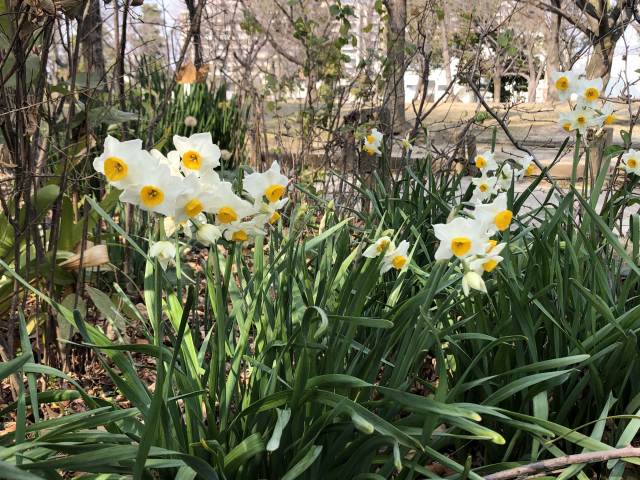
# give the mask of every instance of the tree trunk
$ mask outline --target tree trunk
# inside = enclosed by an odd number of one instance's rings
[[[495,75],[494,77],[493,75],[494,89],[494,97],[493,101],[499,103],[501,100],[501,75]]]
[[[89,13],[86,20],[82,23],[81,34],[80,32],[82,54],[87,71],[89,64],[91,67],[91,73],[98,75],[102,81],[106,74],[103,50],[102,31],[102,20],[99,0],[87,0],[90,1]],[[81,15],[84,9],[80,9],[79,15]]]
[[[558,34],[561,21],[560,17],[554,15],[552,27],[546,26],[543,30],[546,48],[545,73],[545,78],[543,96],[544,102],[549,102],[560,101],[557,92],[551,78],[551,74],[560,70],[559,53],[559,38]]]
[[[194,64],[197,70],[203,65],[203,50],[200,31],[199,24],[199,19],[196,18],[196,5],[195,0],[186,0],[186,3],[189,15],[191,31],[193,32],[192,37],[192,41],[194,49]]]
[[[390,67],[391,71],[388,76],[386,98],[391,100],[389,103],[392,115],[393,131],[399,133],[403,131],[406,123],[405,110],[405,102],[404,79],[405,67],[404,63],[405,59],[405,30],[407,18],[406,7],[406,0],[388,0],[386,4],[389,15],[389,27],[387,31],[388,54],[388,58],[391,62]]]
[[[588,79],[602,78],[605,90],[610,78],[616,41],[611,38],[611,34],[603,38],[594,45],[594,49],[588,65],[586,69],[586,75]]]
[[[440,20],[441,39],[440,39],[442,51],[443,61],[443,67],[445,74],[447,85],[450,85],[452,81],[450,53],[448,42],[448,35],[446,23],[446,19]]]
[[[530,72],[530,75],[528,79],[527,94],[527,103],[536,103],[536,93],[538,82],[537,78],[534,74],[534,72]]]

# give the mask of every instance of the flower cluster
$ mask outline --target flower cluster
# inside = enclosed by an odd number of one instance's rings
[[[588,128],[593,127],[599,128],[603,126],[612,124],[615,118],[613,114],[615,107],[613,103],[604,103],[602,107],[598,107],[598,102],[603,92],[603,82],[601,78],[590,80],[580,77],[579,73],[572,71],[565,72],[553,72],[552,78],[558,91],[558,95],[561,101],[569,101],[573,94],[577,95],[577,101],[575,107],[567,113],[559,112],[559,120],[557,124],[569,132],[577,131],[581,134],[585,134]]]
[[[264,234],[264,225],[275,223],[281,215],[277,212],[288,202],[287,198],[282,199],[288,184],[288,178],[281,173],[276,161],[266,173],[252,173],[244,178],[243,188],[254,199],[251,203],[234,192],[231,183],[222,180],[214,169],[220,165],[221,152],[218,146],[214,144],[210,133],[198,133],[188,137],[174,136],[173,141],[176,149],[165,156],[157,150],[144,151],[141,139],[121,142],[109,135],[105,141],[103,154],[94,159],[94,168],[105,176],[114,187],[123,190],[119,200],[138,206],[143,210],[159,213],[165,216],[164,223],[166,234],[170,236],[182,226],[186,235],[191,236],[191,226],[196,226],[196,238],[205,245],[214,244],[221,235],[229,241],[246,242],[249,237]],[[166,245],[152,246],[150,254],[158,258],[164,268],[175,255],[175,247],[171,248],[169,242],[157,242]],[[216,216],[215,224],[207,224],[205,212]]]
[[[503,258],[500,254],[506,245],[505,243],[498,244],[496,240],[490,239],[493,235],[508,228],[512,219],[512,213],[507,207],[507,197],[506,193],[500,193],[493,202],[484,204],[476,204],[474,212],[467,212],[465,217],[457,216],[448,223],[434,225],[434,232],[440,243],[435,255],[435,260],[449,260],[453,257],[460,259],[465,272],[462,281],[462,285],[465,295],[469,296],[470,288],[486,292],[486,287],[482,277],[483,272],[491,272]]]
[[[402,241],[397,248],[389,236],[383,236],[371,245],[363,252],[363,256],[369,258],[375,258],[381,255],[386,247],[386,252],[381,263],[381,273],[385,273],[391,269],[392,267],[398,270],[402,269],[406,263],[408,255],[408,250],[410,245],[408,241]]]
[[[489,199],[493,195],[498,194],[500,190],[508,190],[514,180],[520,180],[526,175],[532,175],[534,168],[533,157],[527,156],[515,160],[515,169],[508,161],[499,166],[494,157],[494,153],[487,151],[475,158],[475,165],[479,169],[481,176],[472,179],[472,184],[476,187],[473,193],[478,196],[483,200]]]

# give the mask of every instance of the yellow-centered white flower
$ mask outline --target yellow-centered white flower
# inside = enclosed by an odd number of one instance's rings
[[[518,171],[518,176],[521,180],[525,175],[529,176],[532,175],[535,168],[535,165],[533,157],[529,155],[525,156],[525,157],[515,160],[516,164],[522,169]]]
[[[611,125],[614,121],[616,117],[614,115],[615,106],[612,102],[607,102],[603,107],[599,109],[602,114],[596,118],[596,122],[600,128],[603,124],[607,125]]]
[[[264,231],[257,227],[257,223],[263,222],[261,223],[264,224],[264,216],[258,216],[249,221],[243,222],[240,221],[234,222],[224,225],[224,237],[229,241],[244,242],[248,241],[249,237],[252,237],[260,235],[265,235]]]
[[[497,186],[505,190],[509,190],[511,187],[513,179],[514,171],[510,164],[504,163],[499,171],[496,175],[498,179],[497,182]]]
[[[597,102],[600,95],[603,90],[603,82],[602,78],[597,78],[592,80],[582,79],[578,80],[578,86],[576,92],[579,97],[579,106],[586,106],[594,108],[597,107]]]
[[[475,157],[475,164],[478,169],[484,174],[494,171],[498,169],[498,165],[494,158],[494,154],[490,151],[486,151],[482,154]]]
[[[177,196],[183,192],[184,188],[182,180],[177,177],[171,176],[169,167],[165,165],[156,164],[155,168],[149,168],[140,178],[136,178],[136,183],[128,186],[120,196],[120,201],[137,205],[143,210],[155,212],[168,216],[173,216]]]
[[[215,192],[223,182],[230,188],[232,188],[231,182],[221,181],[219,175],[214,169],[209,169],[200,175],[199,181],[202,186],[203,190],[207,191],[211,191]]]
[[[120,142],[112,136],[107,136],[104,143],[104,152],[98,157],[94,159],[93,164],[95,170],[103,174],[115,188],[123,189],[135,182],[138,177],[139,163],[147,163],[145,157],[149,155],[146,151],[142,150],[142,141],[137,139],[124,142]]]
[[[640,176],[640,152],[633,149],[629,149],[629,152],[622,156],[622,160],[626,167],[626,171]]]
[[[497,241],[491,241],[487,246],[487,252],[480,258],[476,258],[469,262],[469,268],[477,273],[481,275],[484,271],[489,272],[493,271],[496,266],[503,260],[503,257],[499,255],[506,245],[506,243],[497,244]]]
[[[554,72],[551,74],[551,78],[556,87],[559,99],[563,102],[569,100],[573,93],[577,93],[579,78],[579,74],[571,71],[565,72]]]
[[[149,251],[149,256],[153,258],[157,258],[161,267],[166,271],[167,267],[170,263],[175,263],[176,248],[174,242],[164,241],[160,241],[152,245]]]
[[[222,182],[216,191],[214,196],[211,201],[211,209],[210,213],[216,213],[218,222],[223,224],[227,224],[240,221],[247,216],[255,213],[253,206],[248,202],[235,195],[230,186],[227,182]]]
[[[219,161],[221,154],[219,147],[213,143],[210,132],[194,134],[187,138],[176,135],[173,138],[174,145],[181,160],[181,170],[186,176],[191,172],[195,172],[198,177],[203,173],[212,168],[215,168],[220,165]]]
[[[395,245],[388,236],[384,236],[379,238],[376,242],[372,244],[363,252],[363,256],[369,258],[377,258],[387,246],[388,252],[395,251]]]
[[[204,245],[209,246],[216,243],[217,240],[222,234],[220,230],[217,226],[210,224],[203,224],[200,228],[196,230],[195,234],[198,241]]]
[[[161,164],[167,165],[169,168],[172,176],[174,176],[182,178],[182,175],[180,171],[180,160],[179,155],[175,151],[170,153],[171,160],[167,157],[163,155],[160,151],[156,149],[152,149],[149,153]]]
[[[567,120],[569,124],[569,130],[572,131],[576,130],[584,135],[589,127],[596,127],[597,125],[594,115],[595,111],[589,107],[576,107],[576,109],[565,114]]]
[[[508,228],[512,220],[513,214],[508,208],[507,203],[507,195],[504,193],[500,193],[492,203],[475,205],[474,218],[485,225],[485,230],[492,230],[495,228],[502,231]]]
[[[279,164],[275,160],[268,171],[261,173],[255,172],[245,177],[243,184],[243,188],[253,196],[258,207],[261,203],[264,195],[270,202],[277,202],[285,192],[288,184],[288,180],[286,176],[281,174]]]
[[[396,249],[387,252],[384,257],[381,263],[381,273],[384,273],[388,271],[392,268],[398,270],[402,269],[405,265],[407,261],[408,257],[408,250],[410,245],[408,241],[404,240],[399,245]]]
[[[372,155],[375,154],[381,155],[380,147],[383,139],[383,134],[374,127],[371,132],[365,137],[363,147],[364,151]]]
[[[469,297],[470,290],[473,289],[478,290],[485,293],[487,292],[486,286],[482,278],[479,274],[474,271],[469,271],[463,276],[462,281],[462,285],[465,296]]]
[[[270,202],[268,203],[262,202],[258,212],[259,214],[264,215],[265,219],[265,223],[267,222],[272,225],[276,223],[281,216],[278,211],[282,208],[287,204],[289,200],[287,197],[276,202]]]
[[[212,202],[215,195],[213,192],[203,190],[198,178],[193,172],[184,178],[183,183],[185,190],[176,197],[174,218],[176,223],[182,224],[191,218],[196,216],[202,212],[212,212],[213,209]]]
[[[403,146],[406,150],[410,151],[413,150],[413,146],[410,141],[409,136],[410,136],[410,132],[408,132],[403,140]]]
[[[562,127],[567,133],[571,133],[572,132],[574,128],[572,128],[572,119],[566,113],[562,112],[558,112],[559,118],[558,123],[557,121],[556,125]]]
[[[448,260],[454,256],[463,259],[470,256],[485,253],[484,246],[487,241],[486,229],[484,224],[479,221],[456,216],[449,224],[438,224],[434,225],[434,232],[440,243],[435,255],[435,260]]]
[[[498,191],[495,187],[497,181],[497,177],[488,177],[484,172],[481,177],[477,177],[472,179],[472,184],[476,186],[473,192],[474,195],[478,195],[484,200],[489,198],[493,195],[498,193]]]

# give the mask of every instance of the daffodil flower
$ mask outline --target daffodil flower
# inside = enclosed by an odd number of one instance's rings
[[[457,257],[462,259],[474,255],[485,254],[484,245],[487,241],[486,229],[484,224],[479,221],[456,216],[449,224],[438,224],[434,225],[434,232],[440,243],[435,255],[435,260],[448,260],[455,255]]]
[[[175,212],[174,216],[177,223],[183,223],[202,212],[210,212],[213,208],[212,203],[215,193],[208,191],[204,191],[195,173],[192,173],[184,178],[183,183],[185,189],[181,194],[177,196],[175,204]]]
[[[499,166],[498,165],[494,158],[494,154],[489,151],[487,151],[482,154],[475,157],[475,164],[478,169],[484,174],[497,170]]]
[[[487,291],[486,286],[482,278],[479,274],[472,270],[464,275],[462,279],[462,285],[465,296],[469,296],[471,288],[486,293]]]
[[[235,195],[228,183],[226,182],[220,184],[220,185],[211,201],[211,209],[210,213],[215,213],[219,222],[225,224],[240,221],[245,217],[255,213],[254,207],[248,202]]]
[[[578,91],[579,74],[571,71],[566,72],[552,72],[551,78],[555,85],[558,92],[558,97],[562,102],[569,100],[572,94]]]
[[[389,271],[392,267],[398,270],[402,269],[406,263],[408,255],[408,251],[410,244],[407,240],[401,242],[397,249],[392,250],[387,252],[382,261],[381,266],[381,274]]]
[[[190,172],[194,172],[199,176],[211,168],[215,168],[220,165],[219,161],[221,154],[219,147],[213,143],[210,132],[194,134],[187,138],[176,135],[173,138],[174,145],[181,160],[181,168],[183,173],[187,176]],[[172,158],[175,154],[169,153]]]
[[[379,238],[376,242],[372,244],[363,252],[363,256],[369,258],[377,258],[388,245],[388,252],[395,251],[395,245],[388,236],[384,236]]]
[[[522,168],[517,173],[518,180],[521,180],[525,175],[529,176],[532,175],[535,168],[533,157],[528,155],[520,159],[515,160],[516,164]]]
[[[492,230],[495,226],[498,230],[502,231],[508,228],[511,222],[513,215],[507,206],[507,195],[504,193],[500,193],[492,203],[476,205],[474,213],[475,219],[484,224],[486,228]]]
[[[597,124],[594,118],[594,110],[589,107],[578,107],[565,115],[570,124],[569,128],[571,131],[575,130],[584,135],[589,127],[596,127]]]
[[[243,182],[243,188],[253,196],[259,206],[264,195],[270,202],[277,202],[285,192],[288,184],[288,180],[286,176],[281,174],[279,164],[275,160],[268,171],[262,173],[254,172],[246,177]]]
[[[599,109],[602,114],[596,118],[596,122],[599,126],[606,125],[610,125],[614,122],[615,118],[613,114],[615,109],[615,105],[611,102],[607,102],[603,107]]]
[[[236,221],[225,225],[224,236],[227,241],[242,242],[248,241],[248,238],[259,235],[265,235],[264,231],[257,227],[257,223],[263,222],[263,216],[259,216],[247,222]]]
[[[603,82],[602,78],[597,78],[592,80],[583,79],[579,80],[576,92],[580,98],[579,99],[579,106],[597,107],[597,102],[601,92],[603,91]]]
[[[179,155],[175,151],[170,153],[171,160],[170,158],[163,155],[160,151],[156,149],[152,149],[149,153],[161,164],[167,165],[169,168],[172,176],[174,176],[182,178],[182,175],[180,171],[180,160]]]
[[[562,127],[567,133],[571,133],[573,131],[572,126],[572,121],[566,113],[562,112],[558,112],[559,117],[559,121],[555,124],[558,126]]]
[[[497,244],[494,240],[490,248],[482,258],[476,258],[469,262],[469,268],[479,274],[482,274],[483,271],[490,272],[503,260],[503,257],[499,255],[506,245],[506,243]]]
[[[230,189],[232,186],[231,182],[221,181],[218,173],[211,168],[201,174],[199,179],[202,186],[203,190],[208,191],[215,191],[219,188],[222,183],[226,184]]]
[[[514,173],[517,174],[509,163],[505,163],[502,167],[500,171],[497,175],[498,180],[496,185],[504,190],[510,190],[514,176]]]
[[[120,142],[112,136],[107,136],[104,143],[104,152],[98,157],[94,159],[93,164],[95,170],[100,173],[104,174],[111,184],[116,188],[123,189],[132,184],[139,178],[138,173],[138,165],[143,162],[146,163],[149,153],[142,149],[142,141],[137,139],[124,142]]]
[[[381,155],[380,147],[383,139],[383,134],[375,128],[373,128],[370,134],[368,134],[365,138],[363,147],[364,151],[371,155],[376,154]]]
[[[272,225],[276,223],[281,216],[278,210],[282,209],[288,202],[289,200],[287,197],[276,202],[272,202],[266,203],[262,202],[259,211],[260,214],[264,215],[268,222]]]
[[[174,212],[176,198],[183,192],[184,188],[183,182],[177,177],[171,176],[169,167],[165,165],[157,164],[154,168],[150,168],[145,172],[137,177],[134,184],[128,186],[120,196],[120,201],[137,205],[143,210],[155,212],[168,216],[172,216]]]
[[[410,132],[408,132],[403,140],[403,147],[408,151],[409,151],[413,150],[413,146],[409,140]]]
[[[476,186],[472,194],[480,196],[484,200],[489,198],[493,195],[498,193],[498,190],[495,188],[497,180],[497,177],[489,177],[483,173],[481,177],[477,177],[472,179],[472,184]]]
[[[165,271],[170,263],[175,263],[176,248],[174,242],[165,241],[161,241],[153,244],[150,249],[149,252],[150,257],[158,259],[160,265]]]
[[[629,149],[630,151],[622,156],[622,160],[626,167],[626,171],[633,173],[640,176],[640,152],[633,149]]]
[[[209,224],[202,224],[195,232],[196,237],[199,242],[206,246],[209,246],[216,243],[217,239],[222,235],[220,230],[217,226]]]

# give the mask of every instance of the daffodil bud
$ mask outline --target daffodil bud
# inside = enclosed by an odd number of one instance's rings
[[[176,248],[173,242],[164,241],[160,241],[152,245],[149,251],[149,255],[153,258],[157,258],[159,262],[161,267],[166,271],[168,264],[175,262]]]
[[[374,428],[372,424],[356,413],[352,413],[351,417],[355,427],[360,431],[366,434],[371,434],[374,432]]]
[[[481,276],[473,271],[468,271],[463,277],[462,281],[462,285],[465,296],[469,296],[470,290],[473,289],[478,290],[485,293],[487,292],[485,284]]]
[[[215,244],[217,240],[221,235],[219,228],[214,225],[210,224],[202,224],[196,231],[196,237],[199,242],[206,246],[213,244]]]

